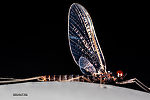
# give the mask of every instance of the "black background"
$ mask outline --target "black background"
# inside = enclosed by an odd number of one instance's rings
[[[1,29],[0,50],[0,77],[9,77],[22,78],[53,74],[82,74],[78,66],[74,62],[69,49],[67,26],[68,24],[68,13],[70,5],[75,2],[79,3],[85,7],[88,11],[91,16],[97,36],[104,54],[106,62],[107,67],[107,71],[109,70],[115,73],[117,70],[121,70],[128,75],[125,77],[128,79],[136,77],[150,87],[150,74],[149,67],[150,69],[149,61],[150,63],[149,50],[149,22],[148,7],[145,2],[108,2],[84,1],[76,1],[66,0],[61,2],[60,1],[54,2],[44,3],[40,5],[24,5],[14,6],[10,9],[6,7],[3,16],[3,21]]]

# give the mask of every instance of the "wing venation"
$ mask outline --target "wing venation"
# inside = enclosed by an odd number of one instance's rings
[[[93,66],[95,70],[96,71],[91,70],[91,75],[94,72],[103,71],[101,70],[106,71],[106,65],[104,57],[98,41],[96,36],[93,24],[90,16],[85,8],[79,4],[75,3],[73,4],[72,4],[69,10],[68,19],[68,36],[71,53],[74,59],[74,60],[81,69],[81,65],[82,66],[80,62],[82,57],[82,61],[84,57],[84,61],[88,62],[90,65],[89,68],[91,68],[90,66]],[[81,71],[85,74],[82,70]],[[87,65],[86,67],[88,67]]]

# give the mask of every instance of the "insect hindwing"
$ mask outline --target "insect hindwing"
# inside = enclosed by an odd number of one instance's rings
[[[80,70],[81,70],[83,74],[89,75],[97,72],[96,71],[96,70],[92,64],[85,58],[81,56],[79,60],[79,64]]]

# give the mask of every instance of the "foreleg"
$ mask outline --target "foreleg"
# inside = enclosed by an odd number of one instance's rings
[[[150,88],[145,85],[140,81],[136,78],[134,78],[132,79],[120,82],[116,82],[116,84],[122,84],[135,83],[139,86],[144,90],[148,92],[150,92]]]

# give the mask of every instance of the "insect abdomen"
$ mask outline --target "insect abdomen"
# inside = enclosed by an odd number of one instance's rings
[[[46,76],[40,76],[42,77],[38,80],[41,81],[56,81],[60,82],[67,81],[73,81],[84,82],[86,81],[82,78],[78,78],[81,76],[79,75],[48,75]],[[91,80],[92,76],[90,75],[84,75],[84,77],[85,77],[90,80]],[[83,76],[83,75],[82,74],[82,76]]]

